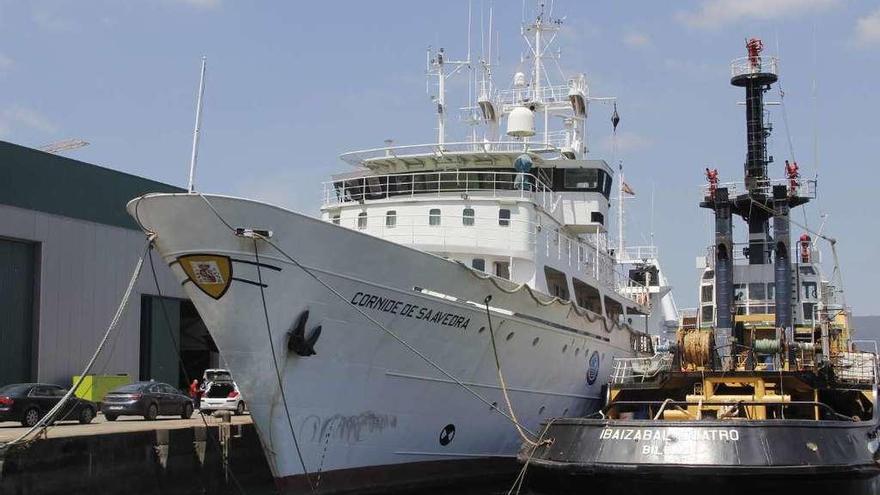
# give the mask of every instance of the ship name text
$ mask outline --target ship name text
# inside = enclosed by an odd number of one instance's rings
[[[739,441],[739,432],[735,429],[699,429],[671,432],[666,430],[654,429],[605,428],[600,432],[600,440],[658,441],[666,442],[673,441]]]
[[[456,328],[467,329],[471,318],[456,314],[400,301],[386,296],[379,296],[358,291],[350,301],[352,305],[371,309],[404,317],[427,321],[436,324]]]

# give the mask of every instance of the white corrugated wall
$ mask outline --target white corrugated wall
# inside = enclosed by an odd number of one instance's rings
[[[137,260],[143,250],[146,240],[144,234],[139,231],[8,206],[0,204],[0,237],[36,242],[37,306],[36,332],[38,336],[35,356],[38,381],[69,385],[72,375],[79,373],[99,342],[115,311]],[[156,291],[149,265],[145,264],[120,325],[94,368],[93,373],[127,373],[136,381],[139,373],[140,339],[140,300],[142,294],[156,295]],[[163,295],[174,297],[185,297],[180,285],[174,280],[168,266],[153,252],[156,269]]]

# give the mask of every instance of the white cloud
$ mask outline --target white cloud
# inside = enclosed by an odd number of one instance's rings
[[[880,45],[880,8],[872,13],[864,17],[859,18],[856,22],[855,33],[854,39],[857,45],[864,46],[875,44]]]
[[[652,43],[650,38],[646,34],[642,33],[633,32],[629,32],[624,36],[623,41],[628,47],[638,48],[650,46]]]
[[[770,20],[826,10],[839,4],[841,0],[705,0],[697,11],[679,12],[676,17],[680,21],[690,26],[705,29],[711,29],[745,20]]]
[[[34,130],[49,134],[56,132],[58,128],[50,119],[33,109],[16,105],[10,108],[0,111],[0,135],[7,135],[21,129]]]

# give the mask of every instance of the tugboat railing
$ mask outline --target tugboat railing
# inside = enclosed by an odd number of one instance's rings
[[[672,365],[673,357],[672,353],[658,353],[650,357],[628,358],[615,358],[611,380],[613,384],[621,384],[638,382],[642,382],[654,378],[659,374],[670,370]]]
[[[753,400],[721,401],[714,400],[712,401],[701,400],[699,404],[701,406],[796,406],[820,408],[842,421],[855,422],[861,421],[859,419],[838,413],[834,408],[825,403],[817,401],[793,401],[777,402]],[[675,407],[683,410],[682,406],[697,406],[699,403],[677,400],[666,399],[664,400],[635,400],[615,401],[607,405],[601,412],[607,416],[610,411],[621,406],[658,406],[664,409],[671,407]],[[764,419],[755,421],[769,421]]]

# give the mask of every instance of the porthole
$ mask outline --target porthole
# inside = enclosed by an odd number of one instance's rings
[[[543,405],[539,408],[538,413],[540,415],[542,415],[546,409],[547,408]]]
[[[576,348],[575,352],[575,356],[579,356],[580,350],[580,348]]]
[[[483,326],[479,328],[478,333],[483,333],[485,329],[485,326]]]
[[[562,349],[562,351],[564,354],[567,350],[569,345],[565,344]]]
[[[507,335],[506,340],[506,341],[510,341],[513,337],[514,336],[514,332],[511,332]]]
[[[535,346],[537,345],[540,339],[539,337],[535,337],[532,342],[532,345]]]
[[[562,412],[562,416],[566,416],[568,414],[569,408],[565,408]]]

